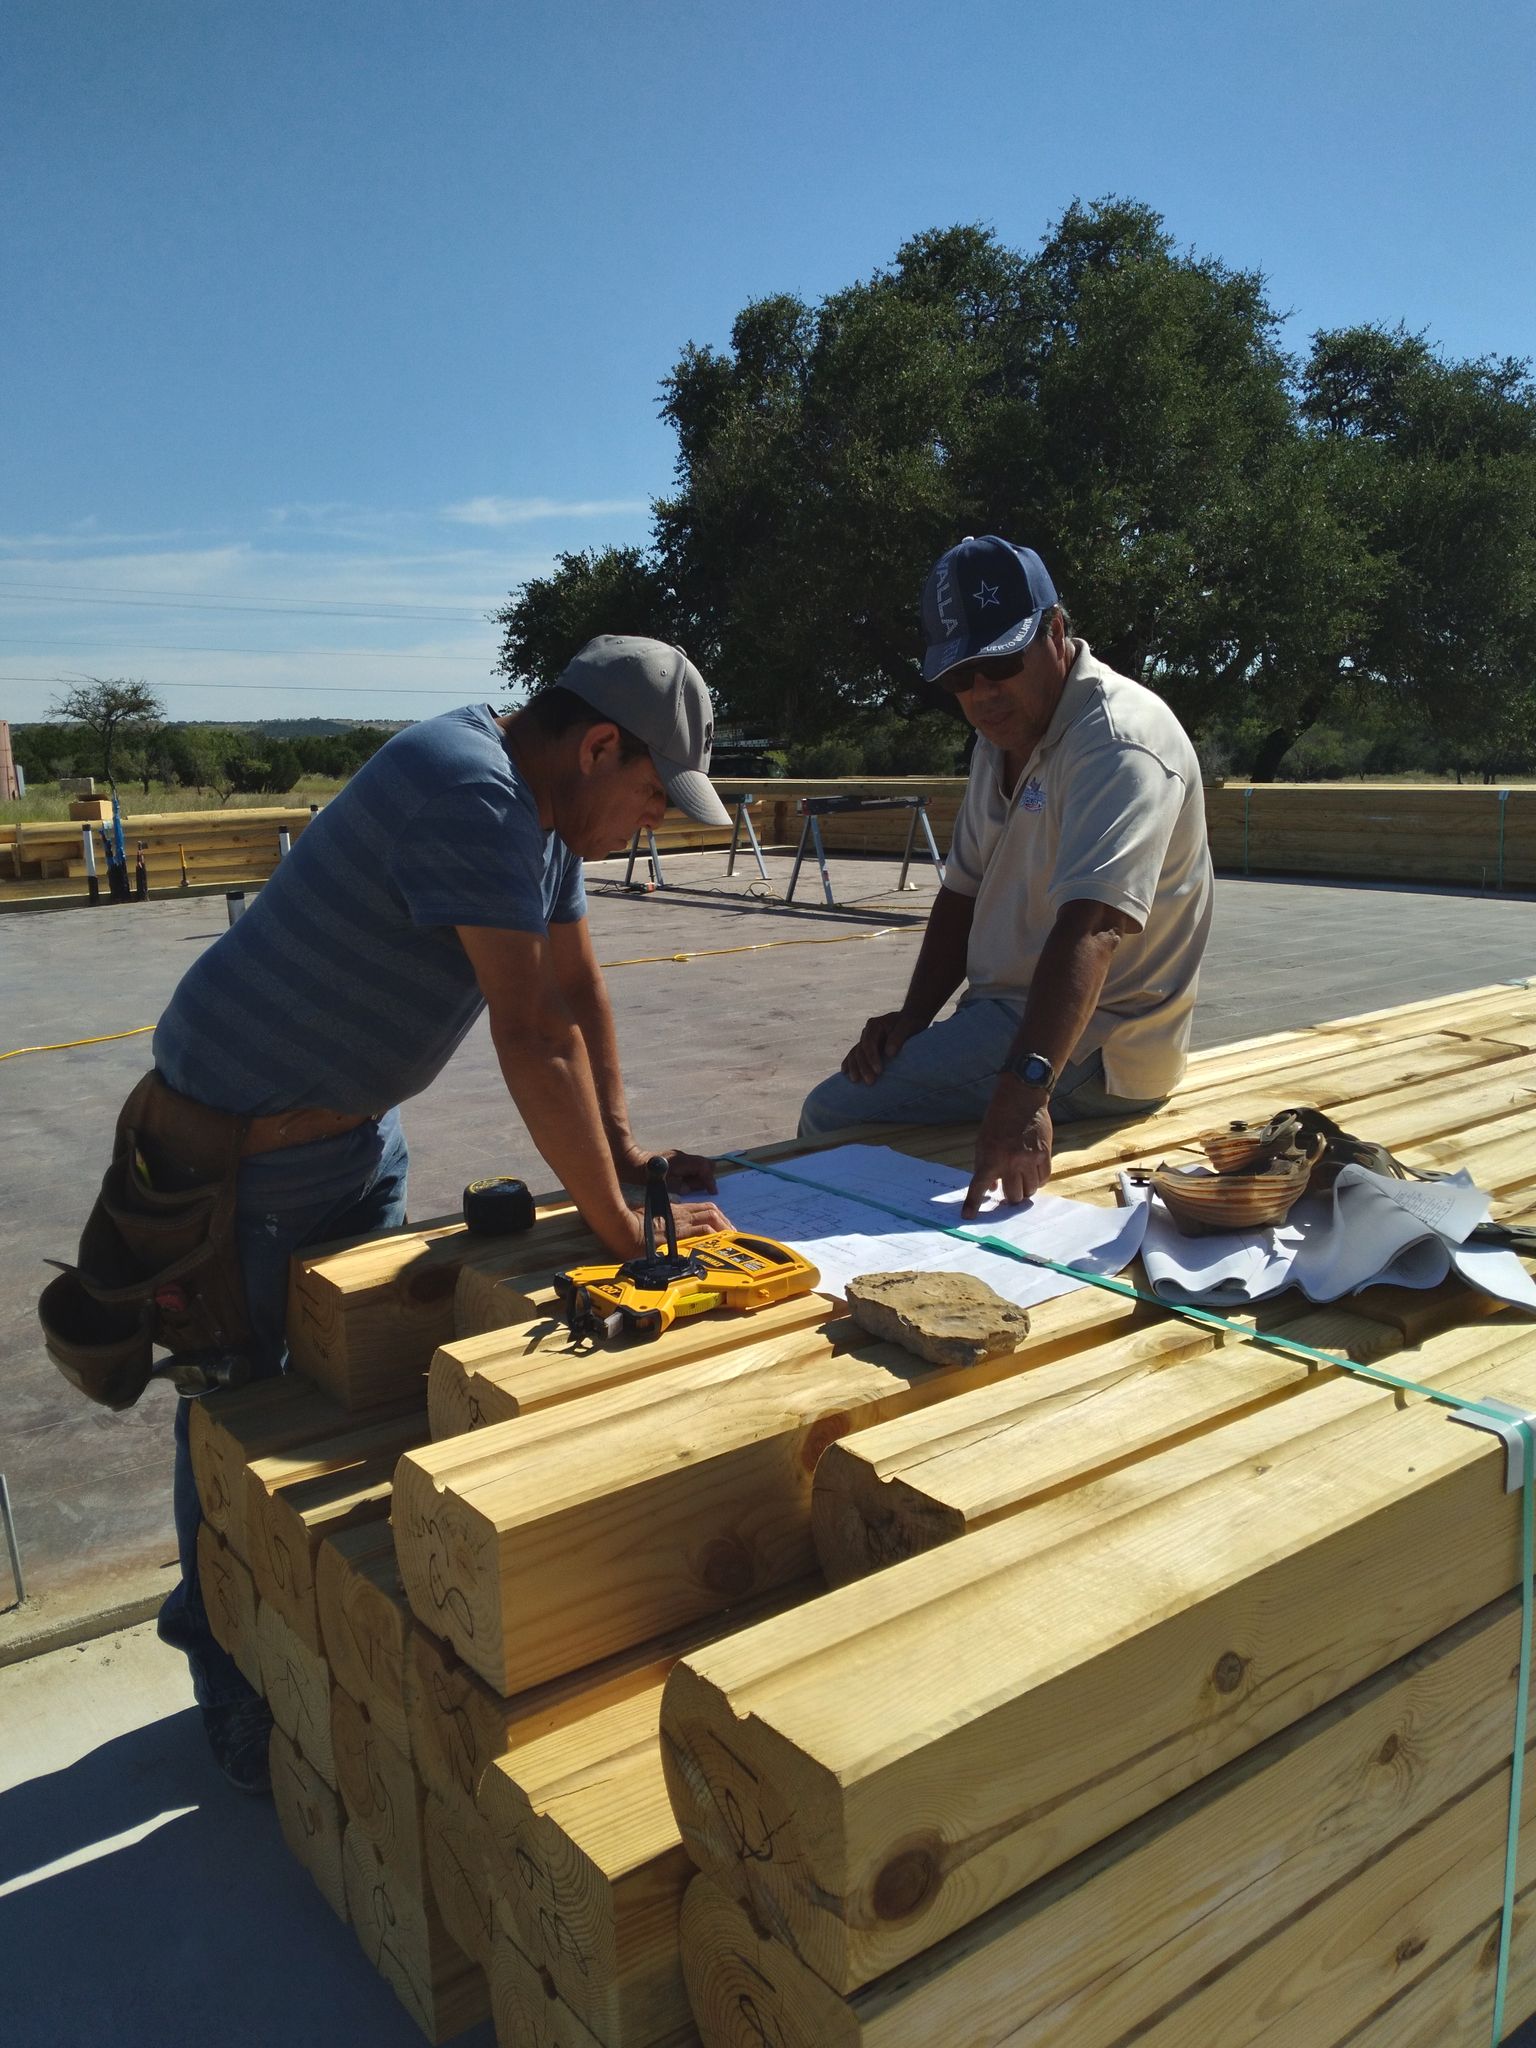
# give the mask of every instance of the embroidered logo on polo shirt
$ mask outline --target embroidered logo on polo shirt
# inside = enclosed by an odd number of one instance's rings
[[[1032,776],[1026,781],[1019,798],[1020,807],[1027,812],[1038,813],[1046,807],[1046,791],[1036,776]]]

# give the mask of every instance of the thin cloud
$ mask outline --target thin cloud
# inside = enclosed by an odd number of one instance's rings
[[[648,500],[585,500],[563,501],[545,497],[517,498],[480,496],[442,507],[441,517],[455,523],[496,528],[558,519],[632,517],[645,514],[650,509]]]
[[[0,534],[0,549],[53,551],[110,546],[152,546],[181,540],[187,537],[187,529],[120,533],[101,531],[94,518],[75,523],[65,531],[53,533],[44,532],[22,535]]]

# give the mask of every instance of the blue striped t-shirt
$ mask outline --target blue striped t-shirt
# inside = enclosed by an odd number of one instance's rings
[[[380,1111],[420,1092],[435,1078],[476,1020],[484,1003],[456,925],[487,926],[533,933],[586,915],[581,861],[539,821],[535,798],[512,762],[490,707],[474,704],[413,726],[390,740],[308,826],[249,908],[183,975],[152,1041],[155,1064],[169,1086],[209,1106],[252,1116],[317,1105],[345,1112]]]

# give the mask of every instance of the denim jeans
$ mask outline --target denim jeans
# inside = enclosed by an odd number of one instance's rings
[[[237,1189],[237,1243],[247,1299],[254,1378],[272,1376],[286,1370],[287,1352],[284,1331],[290,1258],[298,1251],[327,1241],[389,1230],[405,1222],[408,1157],[398,1112],[392,1109],[384,1118],[333,1138],[257,1156],[241,1163]],[[174,1514],[182,1581],[162,1605],[158,1622],[159,1638],[187,1654],[198,1705],[216,1708],[253,1695],[232,1659],[213,1639],[197,1580],[196,1543],[202,1517],[191,1466],[188,1439],[190,1402],[181,1398],[175,1416]]]
[[[800,1113],[799,1136],[817,1137],[861,1123],[977,1123],[984,1114],[1022,1018],[1023,1004],[974,996],[963,1001],[952,1014],[910,1038],[872,1084],[851,1080],[839,1072],[819,1083],[807,1097]],[[1079,1062],[1068,1062],[1059,1076],[1049,1104],[1053,1123],[1136,1114],[1152,1107],[1158,1099],[1132,1100],[1107,1093],[1101,1054],[1096,1051]]]

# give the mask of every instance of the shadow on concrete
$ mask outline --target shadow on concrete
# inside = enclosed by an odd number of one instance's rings
[[[270,1801],[246,1799],[223,1783],[206,1752],[196,1710],[188,1709],[108,1741],[73,1765],[0,1793],[0,1886],[137,1829],[150,1831],[0,1897],[0,1953],[5,1957],[1,2032],[8,2048],[55,2048],[64,2043],[112,2042],[115,2048],[164,2048],[170,2043],[217,2041],[224,2047],[326,2048],[366,2040],[372,2048],[419,2048],[420,2032],[283,1845]],[[460,2037],[465,2048],[493,2048],[489,2025]]]
[[[787,921],[925,924],[936,892],[933,888],[900,896],[897,891],[871,892],[827,905],[817,882],[814,898],[803,888],[793,901],[786,903],[781,896],[758,895],[701,884],[669,881],[663,889],[644,892],[630,891],[622,884],[587,881],[588,897],[629,900],[651,912],[668,908],[717,910],[735,916],[752,915]]]

